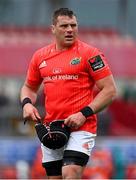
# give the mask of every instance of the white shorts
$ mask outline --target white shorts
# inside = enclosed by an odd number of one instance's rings
[[[46,147],[42,144],[41,143],[42,155],[43,155],[42,162],[44,163],[54,161],[61,160],[63,159],[63,155],[65,150],[70,150],[84,153],[89,156],[91,155],[92,148],[94,147],[95,141],[95,136],[97,135],[84,131],[77,131],[75,132],[71,132],[68,142],[65,146],[59,149],[53,150]]]

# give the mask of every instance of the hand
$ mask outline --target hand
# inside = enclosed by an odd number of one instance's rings
[[[65,126],[66,124],[67,126],[72,128],[73,129],[77,129],[85,123],[86,119],[82,114],[83,113],[80,112],[73,114],[66,118],[64,122]]]
[[[34,122],[38,122],[38,120],[42,120],[41,119],[40,115],[38,111],[32,104],[28,103],[24,105],[26,106],[23,107],[23,117],[25,121],[24,120],[24,124],[25,124],[27,120],[33,120]]]

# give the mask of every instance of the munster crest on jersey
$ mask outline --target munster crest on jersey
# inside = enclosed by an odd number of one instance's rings
[[[75,58],[70,61],[71,66],[72,65],[76,65],[80,63],[81,59],[81,57],[79,58]]]

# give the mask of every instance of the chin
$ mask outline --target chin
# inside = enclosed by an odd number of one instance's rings
[[[68,41],[70,42],[65,42],[65,46],[69,46],[73,45],[75,41]]]

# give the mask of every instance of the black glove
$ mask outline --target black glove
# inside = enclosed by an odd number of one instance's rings
[[[69,138],[70,134],[70,128],[64,124],[64,120],[56,120],[52,122],[48,125],[50,126],[46,126],[41,123],[37,123],[35,126],[36,131],[38,136],[40,140],[43,144],[45,146],[51,149],[58,149],[64,146],[67,142]]]

